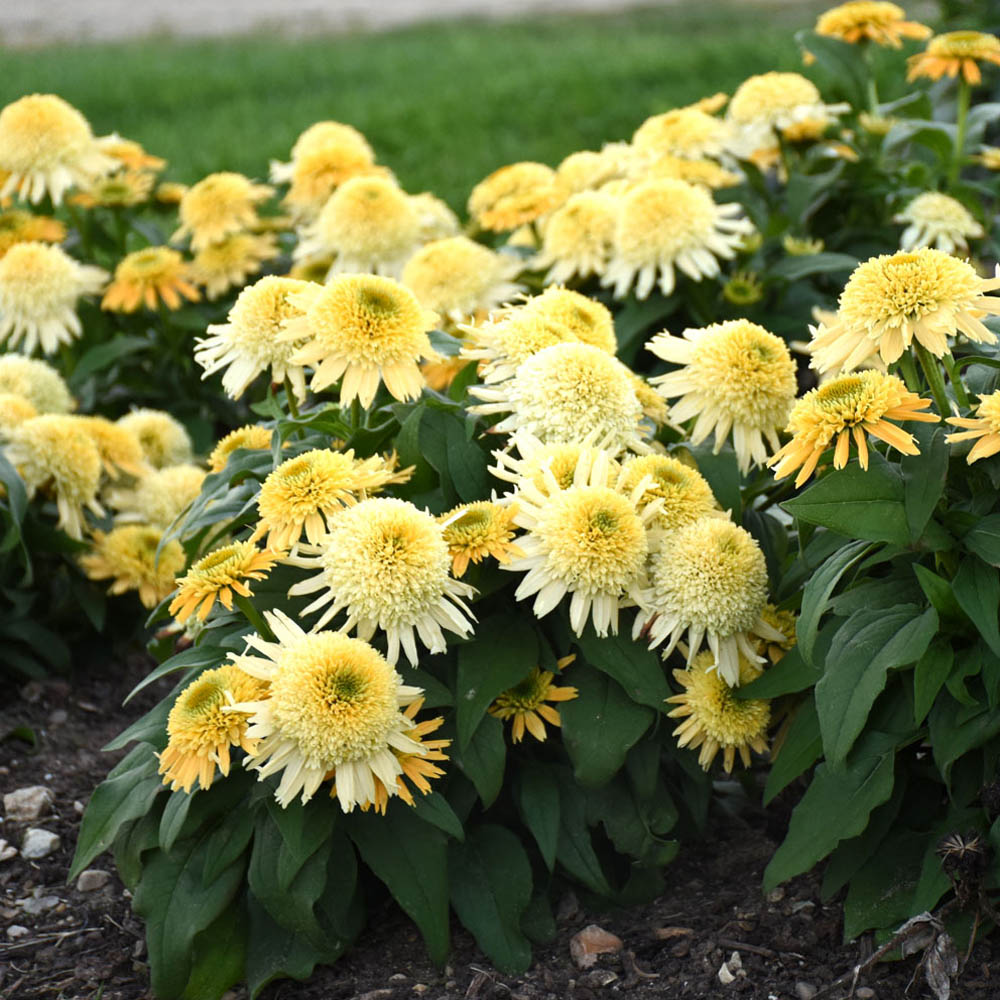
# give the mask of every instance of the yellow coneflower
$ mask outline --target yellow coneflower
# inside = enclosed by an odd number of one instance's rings
[[[536,270],[548,269],[544,279],[546,284],[563,283],[577,276],[582,279],[594,275],[603,275],[613,247],[618,211],[618,199],[598,191],[584,191],[572,195],[553,213],[544,226],[541,251],[531,264]]]
[[[722,157],[726,151],[730,129],[729,123],[695,107],[685,107],[652,116],[641,124],[632,137],[632,145],[641,160],[653,161],[667,155],[693,160]]]
[[[744,308],[751,306],[761,301],[765,294],[763,284],[759,276],[754,272],[745,270],[741,270],[732,273],[729,279],[723,284],[722,293],[724,299],[734,305]]]
[[[234,233],[252,229],[258,223],[257,204],[271,197],[273,190],[270,186],[255,184],[243,175],[232,172],[218,172],[207,176],[184,192],[179,205],[179,216],[181,225],[171,238],[171,243],[190,238],[191,249],[195,252]]]
[[[233,705],[267,697],[268,686],[228,663],[218,668],[204,672],[179,694],[168,716],[167,724],[168,744],[159,757],[159,773],[174,792],[180,788],[189,794],[196,780],[203,791],[213,783],[217,766],[225,777],[231,768],[231,748],[236,745],[248,753],[255,749],[256,741],[248,736],[248,713],[232,710]]]
[[[154,311],[162,303],[168,309],[179,309],[185,299],[194,302],[200,299],[200,293],[193,283],[189,264],[184,261],[180,253],[167,247],[157,245],[127,254],[116,266],[113,279],[105,292],[101,305],[104,310],[130,313],[143,307]]]
[[[471,217],[480,228],[500,232],[513,230],[550,212],[562,202],[566,193],[558,183],[555,171],[544,164],[526,161],[505,166],[493,172],[473,188],[468,200],[468,210]]]
[[[257,450],[270,450],[272,442],[273,432],[270,428],[257,425],[245,425],[227,434],[218,442],[209,455],[207,461],[211,473],[218,473],[224,469],[231,454],[238,449]]]
[[[894,216],[892,222],[908,224],[900,239],[900,247],[905,251],[932,246],[951,254],[958,252],[968,254],[968,239],[984,237],[985,232],[982,226],[959,201],[943,193],[931,191],[922,193],[908,203],[904,210]]]
[[[163,182],[157,185],[154,194],[155,199],[160,203],[166,205],[179,205],[188,189],[187,185],[177,182]]]
[[[402,678],[380,654],[366,642],[332,631],[306,633],[284,614],[264,612],[276,640],[270,643],[253,636],[247,641],[260,655],[245,654],[235,657],[235,666],[270,685],[266,698],[235,703],[228,711],[250,714],[248,739],[258,741],[251,751],[252,765],[261,780],[280,771],[281,777],[274,796],[283,808],[299,797],[306,804],[324,782],[332,777],[336,787],[336,798],[345,814],[358,805],[376,801],[376,779],[387,796],[399,794],[398,777],[405,773],[398,754],[426,756],[431,748],[408,736],[415,723],[401,711],[422,696],[422,689],[402,684]]]
[[[925,39],[931,35],[931,29],[923,24],[906,20],[904,10],[896,4],[882,0],[850,0],[823,13],[816,23],[815,30],[817,34],[837,38],[849,43],[871,41],[882,46],[901,48],[903,38],[914,39]]]
[[[513,376],[519,365],[545,348],[558,344],[577,341],[566,324],[537,310],[527,310],[521,305],[498,311],[482,322],[461,325],[465,338],[459,354],[462,359],[478,362],[478,373],[482,381],[488,384],[506,381]]]
[[[275,235],[237,232],[203,247],[196,253],[191,265],[191,274],[194,281],[205,288],[207,298],[214,300],[233,288],[242,287],[250,276],[259,273],[263,263],[276,257],[280,253]]]
[[[1000,390],[989,394],[981,395],[975,417],[947,417],[947,423],[966,429],[946,436],[947,443],[970,440],[977,441],[966,458],[968,464],[993,455],[1000,451]]]
[[[869,457],[866,434],[869,433],[905,454],[919,454],[914,437],[889,421],[898,420],[937,422],[941,419],[937,414],[919,412],[930,405],[930,401],[910,392],[899,378],[872,369],[837,377],[806,393],[793,407],[786,430],[795,436],[768,461],[779,480],[799,469],[794,485],[801,486],[812,475],[824,451],[835,443],[834,467],[839,470],[847,465],[851,440],[856,443],[861,467],[867,470]]]
[[[193,465],[182,464],[156,470],[141,477],[134,486],[110,489],[107,493],[107,503],[118,512],[121,523],[137,522],[164,528],[168,527],[199,495],[206,474],[205,470]]]
[[[142,446],[136,435],[127,428],[100,416],[86,416],[78,418],[83,421],[82,426],[91,437],[98,449],[105,472],[113,480],[122,472],[135,477],[143,476],[148,470]]]
[[[516,503],[505,507],[487,500],[461,505],[437,518],[444,528],[444,536],[452,561],[452,572],[455,577],[464,576],[470,562],[477,564],[487,557],[491,557],[503,564],[524,554],[514,541],[516,530],[514,519],[517,509]]]
[[[762,619],[770,626],[785,637],[780,640],[758,640],[759,652],[767,657],[772,664],[778,663],[797,643],[797,615],[793,611],[779,608],[768,602],[761,613]]]
[[[488,710],[489,714],[503,721],[511,720],[511,738],[514,743],[520,743],[526,731],[539,741],[545,741],[547,735],[545,723],[555,727],[561,727],[561,718],[557,709],[551,704],[576,699],[579,691],[574,687],[553,684],[555,673],[535,667],[527,677],[517,685],[499,695]],[[575,660],[575,656],[571,655],[557,660],[557,668],[561,670]]]
[[[10,210],[0,213],[0,258],[15,244],[29,242],[60,243],[66,238],[66,229],[62,222],[48,216],[36,215],[30,212],[21,210]]]
[[[462,227],[458,218],[446,202],[429,192],[423,192],[409,197],[409,203],[416,213],[418,221],[418,239],[421,244],[458,235]]]
[[[661,156],[648,161],[637,158],[633,164],[632,174],[638,180],[664,178],[673,178],[713,190],[735,186],[742,181],[741,175],[724,167],[712,160],[694,160],[676,156]]]
[[[600,302],[583,294],[554,284],[539,294],[526,299],[518,314],[528,318],[536,316],[555,322],[566,328],[574,340],[597,347],[611,355],[616,354],[617,346],[613,317],[610,310]]]
[[[684,719],[672,733],[678,738],[678,746],[699,750],[699,765],[707,771],[721,750],[725,772],[731,773],[737,754],[745,767],[750,767],[750,751],[763,754],[767,752],[767,731],[771,721],[770,702],[760,699],[739,699],[717,669],[712,654],[707,651],[696,656],[687,670],[673,670],[674,679],[684,688],[682,692],[666,699],[666,703],[678,706],[667,713],[668,717]],[[760,669],[741,658],[739,683],[747,683],[760,675]]]
[[[34,405],[27,399],[20,395],[7,392],[0,392],[0,443],[9,438],[14,430],[26,420],[39,415]]]
[[[140,143],[123,137],[115,133],[95,139],[97,146],[104,154],[112,158],[127,169],[132,170],[145,170],[157,172],[163,169],[166,165],[166,160],[147,152]]]
[[[137,408],[118,419],[117,423],[135,435],[141,444],[146,461],[156,469],[190,462],[193,452],[192,442],[185,427],[167,412],[145,408]]]
[[[234,595],[252,597],[252,590],[246,582],[264,579],[277,560],[278,554],[267,550],[260,550],[250,541],[232,543],[214,550],[194,563],[183,577],[177,581],[178,591],[168,610],[182,624],[194,613],[201,622],[206,619],[217,599],[228,610],[232,610]]]
[[[719,509],[709,484],[697,470],[669,455],[650,455],[631,457],[623,463],[622,491],[630,492],[644,481],[646,485],[637,502],[640,510],[650,501],[659,501],[658,510],[653,524],[664,531],[669,531],[705,517],[726,517],[725,512]]]
[[[442,528],[431,515],[400,499],[369,498],[338,513],[318,546],[304,546],[305,556],[292,560],[293,564],[318,570],[317,574],[291,587],[291,596],[320,592],[318,597],[302,612],[306,616],[326,606],[314,628],[321,628],[343,609],[348,618],[341,628],[344,632],[356,631],[359,637],[368,640],[378,628],[386,634],[388,661],[397,662],[401,646],[411,663],[418,663],[416,637],[432,654],[446,649],[442,628],[464,637],[472,633],[471,614],[463,599],[472,596],[474,589],[450,577],[451,561]]]
[[[314,449],[284,461],[268,474],[257,497],[259,521],[251,540],[267,536],[267,546],[277,552],[295,549],[303,533],[310,544],[317,545],[333,524],[333,519],[346,507],[352,506],[369,493],[379,492],[386,484],[405,482],[413,469],[396,470],[394,455],[388,459],[377,456],[356,460],[352,449],[343,453],[330,450]]]
[[[75,403],[63,378],[52,366],[42,360],[29,358],[15,353],[0,354],[0,392],[18,395],[29,401],[39,413],[67,413],[74,408]]]
[[[511,451],[493,451],[497,464],[489,470],[497,478],[519,487],[528,482],[542,494],[570,488],[576,480],[578,467],[582,476],[589,473],[596,463],[605,463],[610,477],[616,481],[622,466],[607,449],[579,443],[555,444],[544,444],[529,434],[519,435],[511,442],[517,452],[518,458]]]
[[[926,50],[909,58],[907,80],[912,81],[920,77],[927,77],[936,81],[946,75],[953,78],[960,74],[968,84],[979,84],[982,80],[979,62],[989,62],[1000,65],[1000,39],[993,35],[973,30],[961,30],[935,36],[928,43]]]
[[[80,557],[80,564],[89,579],[96,580],[112,579],[108,592],[115,595],[136,591],[144,607],[153,608],[173,591],[177,574],[183,570],[186,561],[182,546],[176,539],[170,539],[161,549],[162,533],[159,529],[143,525],[121,525],[108,532],[94,531],[91,552]]]
[[[93,180],[84,188],[70,196],[69,202],[86,208],[103,207],[130,207],[148,202],[156,179],[153,174],[139,170],[123,170],[106,177]]]
[[[559,165],[556,170],[556,183],[568,193],[573,194],[589,190],[596,190],[609,181],[623,177],[627,170],[631,152],[627,144],[621,143],[606,144],[600,151],[579,151],[569,154]]]

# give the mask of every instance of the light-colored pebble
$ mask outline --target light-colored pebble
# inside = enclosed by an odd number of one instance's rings
[[[19,905],[24,912],[34,916],[40,915],[56,907],[60,902],[59,897],[53,896],[39,896],[30,897],[19,901]]]
[[[65,724],[68,719],[68,714],[66,710],[62,709],[57,709],[50,713],[48,721],[50,726],[57,726]]]
[[[16,856],[18,852],[16,848],[3,839],[0,839],[0,862],[6,861]]]
[[[876,993],[871,987],[860,987],[855,992],[855,996],[860,1000],[874,1000]]]
[[[49,811],[54,800],[54,796],[51,790],[44,786],[37,785],[24,787],[4,795],[3,802],[5,815],[7,820],[17,822],[24,822],[37,819]]]
[[[621,951],[624,943],[615,935],[594,924],[590,924],[571,938],[569,946],[571,955],[575,964],[581,969],[588,969],[596,963],[598,954],[615,954]]]
[[[30,934],[30,930],[22,925],[13,924],[8,927],[6,932],[9,939],[16,940],[24,937]]]
[[[800,981],[795,983],[795,993],[798,1000],[812,1000],[818,991],[816,987],[807,982]]]
[[[21,852],[24,859],[39,859],[49,855],[60,847],[60,839],[58,835],[42,828],[29,828],[26,832],[22,843]]]
[[[110,873],[106,871],[98,869],[87,869],[80,874],[77,881],[76,888],[82,892],[90,892],[98,890],[104,887],[109,881],[111,877]]]

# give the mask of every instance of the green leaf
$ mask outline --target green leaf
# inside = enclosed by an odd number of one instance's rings
[[[2,452],[0,452],[0,482],[6,489],[6,499],[15,525],[20,526],[23,521],[28,505],[28,500],[25,485],[20,475]]]
[[[956,126],[950,123],[914,119],[895,122],[884,139],[883,146],[885,153],[890,153],[909,143],[920,145],[931,151],[942,164],[950,161],[956,138]]]
[[[616,680],[634,702],[658,709],[662,707],[664,700],[671,694],[660,657],[656,652],[622,634],[598,637],[589,623],[584,634],[574,640],[586,663]],[[575,671],[568,675],[571,680]]]
[[[801,47],[813,55],[818,65],[824,69],[855,107],[865,107],[867,94],[866,87],[867,76],[870,71],[858,51],[859,46],[846,43],[836,38],[816,34],[812,31],[802,30],[795,34],[796,40]]]
[[[993,514],[980,519],[962,539],[962,544],[966,550],[993,566],[1000,566],[1000,514]]]
[[[245,907],[237,900],[209,926],[195,937],[193,945],[191,973],[183,994],[183,1000],[203,1000],[222,996],[228,989],[243,978],[246,959],[248,920]]]
[[[457,840],[463,840],[465,835],[462,823],[446,799],[439,793],[434,790],[427,794],[414,796],[415,804],[414,809],[417,816]]]
[[[982,745],[1000,733],[1000,713],[982,705],[962,706],[948,694],[941,694],[936,700],[929,716],[929,733],[935,762],[945,782],[950,785],[952,767],[957,760],[970,751]]]
[[[508,830],[495,824],[485,824],[471,833],[464,844],[453,844],[450,849],[448,869],[452,903],[460,921],[474,936],[478,944],[502,972],[514,975],[524,972],[531,962],[531,946],[519,925],[531,899],[532,879],[529,861],[517,837]]]
[[[165,789],[157,772],[157,761],[150,747],[144,744],[135,748],[96,789],[90,799],[82,820],[75,853],[68,877],[70,882],[100,854],[109,848],[123,825],[145,814],[158,794]]]
[[[89,348],[78,361],[71,374],[68,381],[70,388],[76,392],[88,377],[106,369],[122,358],[146,348],[155,346],[150,338],[138,336],[118,335],[113,340]]]
[[[459,419],[453,417],[446,423],[446,431],[448,472],[453,486],[463,502],[472,502],[481,500],[490,494],[491,480],[488,468],[489,461],[486,453],[474,442],[467,438],[464,425]]]
[[[755,680],[732,691],[734,697],[739,700],[756,699],[769,699],[805,690],[813,686],[821,676],[820,672],[803,660],[800,648],[797,644],[781,658],[778,663],[769,667]]]
[[[557,851],[557,860],[576,879],[592,891],[602,896],[612,896],[612,891],[593,846],[587,820],[587,805],[584,791],[569,779],[560,783],[560,827]]]
[[[763,801],[766,805],[787,786],[807,770],[822,755],[822,742],[814,698],[810,696],[798,706],[779,752],[772,758],[763,795]]]
[[[467,747],[463,749],[452,748],[452,755],[454,760],[475,786],[484,807],[489,807],[498,796],[502,786],[506,757],[506,747],[504,742],[503,727],[499,719],[487,715],[481,721]]]
[[[857,258],[848,254],[828,252],[815,254],[785,257],[770,268],[768,275],[791,281],[818,274],[835,273],[845,273],[853,270],[860,264]]]
[[[840,841],[858,835],[865,827],[872,809],[888,800],[892,792],[894,777],[894,754],[891,750],[874,756],[857,757],[844,768],[835,770],[825,763],[818,766],[808,789],[792,814],[787,836],[772,858],[765,871],[763,882],[764,892],[769,891],[782,882],[807,871],[834,849]]]
[[[651,710],[632,701],[618,683],[593,668],[580,665],[573,672],[573,681],[578,690],[578,698],[560,704],[564,745],[573,763],[576,780],[586,786],[600,786],[609,780],[623,766],[627,752],[641,737],[655,716]]]
[[[827,527],[848,537],[906,545],[910,542],[905,506],[905,494],[903,480],[898,470],[873,450],[867,472],[854,463],[841,470],[831,471],[797,497],[783,503],[782,507],[799,520]]]
[[[890,836],[851,880],[844,906],[844,940],[852,939],[868,929],[895,927],[913,913],[910,906],[926,844],[926,834],[905,830]]]
[[[910,540],[916,542],[923,533],[928,521],[943,493],[948,470],[949,448],[945,441],[945,432],[939,427],[922,423],[917,430],[921,454],[901,456],[900,465],[904,486],[904,505]]]
[[[448,911],[448,865],[445,838],[438,830],[424,822],[403,804],[392,802],[385,816],[355,811],[348,816],[347,830],[363,860],[388,889],[397,902],[418,926],[422,934],[432,961],[440,965],[447,956],[449,944]]]
[[[227,657],[226,651],[207,642],[187,649],[170,657],[147,674],[132,690],[122,704],[126,704],[141,691],[161,678],[175,672],[201,667],[216,667],[225,661]],[[113,749],[110,743],[106,749]]]
[[[938,616],[932,607],[922,611],[911,604],[889,609],[872,609],[856,612],[840,628],[834,638],[824,674],[816,685],[815,696],[825,756],[832,767],[842,763],[864,726],[874,702],[885,686],[888,671],[917,661],[924,653],[937,631]]]
[[[521,918],[520,925],[523,932],[532,942],[541,945],[547,944],[555,938],[558,932],[558,928],[550,905],[547,893],[536,891],[533,895]]]
[[[251,1000],[255,1000],[269,983],[278,978],[289,978],[304,980],[309,977],[317,963],[330,958],[318,950],[308,939],[289,930],[276,923],[261,904],[249,893],[247,903],[250,927],[247,945],[246,976]]]
[[[551,872],[554,868],[559,837],[560,817],[559,781],[554,772],[540,765],[536,765],[520,770],[515,788],[518,805],[522,819],[536,840],[544,862]]]
[[[813,663],[813,655],[820,619],[826,610],[828,598],[847,569],[875,547],[861,540],[847,545],[829,557],[812,575],[804,588],[800,614],[796,624],[797,647],[807,665]]]
[[[269,821],[266,826],[280,834],[280,842],[276,841],[269,851],[271,866],[275,868],[275,875],[279,890],[287,889],[297,877],[304,863],[328,841],[340,815],[340,810],[329,797],[317,798],[304,805],[297,801],[284,808],[272,797],[268,797],[266,809]]]
[[[133,899],[133,910],[146,920],[146,936],[153,993],[165,1000],[179,996],[187,983],[192,960],[192,946],[195,935],[206,928],[225,911],[243,882],[245,864],[242,857],[222,871],[216,878],[206,883],[202,879],[205,849],[210,833],[206,830],[200,836],[178,843],[171,852],[154,851],[145,862]]]
[[[974,624],[993,653],[1000,656],[1000,629],[998,625],[998,608],[1000,604],[1000,578],[997,570],[974,556],[969,555],[962,562],[952,582],[952,591],[958,604]]]
[[[459,748],[467,748],[488,707],[499,694],[523,681],[538,663],[539,653],[538,637],[531,618],[523,615],[501,614],[482,621],[477,628],[474,640],[459,647],[457,655],[458,667],[456,686],[456,717]]]
[[[699,471],[709,484],[714,495],[723,509],[730,511],[735,522],[739,524],[742,514],[741,477],[735,453],[728,445],[717,454],[713,454],[713,444],[709,441],[696,446],[685,446],[694,458]]]
[[[196,792],[188,793],[182,790],[172,791],[167,801],[160,821],[159,834],[159,847],[165,851],[170,851],[180,834],[183,827]]]
[[[951,583],[921,564],[915,564],[911,566],[925,596],[938,613],[944,618],[960,618],[964,623],[966,619],[953,594]]]
[[[954,660],[954,652],[950,642],[943,638],[935,640],[917,662],[913,675],[914,691],[914,723],[920,725],[928,715],[941,688],[951,671]]]

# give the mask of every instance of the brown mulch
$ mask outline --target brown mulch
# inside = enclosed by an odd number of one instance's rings
[[[800,877],[765,898],[760,891],[761,873],[776,845],[761,818],[718,817],[711,842],[686,847],[668,871],[668,893],[649,905],[609,911],[587,910],[570,892],[560,901],[558,938],[535,952],[535,963],[523,977],[497,973],[466,933],[456,926],[449,964],[441,970],[428,963],[418,933],[402,914],[390,908],[372,914],[371,926],[352,952],[334,967],[319,969],[308,983],[280,982],[266,989],[261,1000],[563,1000],[598,1000],[603,997],[768,1000],[808,1000],[872,952],[871,940],[843,944],[839,904],[820,901],[818,876]],[[0,864],[0,996],[5,1000],[135,1000],[149,995],[142,923],[130,913],[128,894],[114,874],[105,887],[84,894],[65,882],[83,807],[91,791],[121,755],[101,753],[99,748],[163,696],[165,688],[154,686],[123,709],[120,701],[149,666],[141,657],[99,675],[0,690],[0,739],[19,725],[35,730],[37,749],[16,738],[0,741],[0,793],[31,785],[46,785],[54,794],[54,811],[32,823],[0,822],[0,836],[19,848],[26,825],[40,826],[59,835],[62,846],[46,858],[28,862],[19,855]],[[953,1000],[992,1000],[1000,995],[1000,968],[991,975],[995,941],[980,938],[952,994]],[[858,1000],[901,1000],[914,974],[917,959],[874,966],[859,979]],[[625,950],[602,958],[590,971],[577,970],[569,955],[569,938],[591,922],[621,937]],[[914,1000],[932,997],[920,974],[906,995]],[[819,1000],[841,1000],[847,987],[822,992]],[[718,976],[725,961],[736,976],[725,986]],[[112,861],[106,854],[93,866],[114,873]],[[245,1000],[245,990],[237,989],[228,1000]],[[27,929],[27,934],[8,934],[13,924]]]

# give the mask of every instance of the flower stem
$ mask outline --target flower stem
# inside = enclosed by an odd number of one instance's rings
[[[359,398],[355,396],[351,404],[351,419],[350,424],[352,432],[359,430],[363,426],[364,420],[364,413]]]
[[[920,383],[915,361],[912,354],[907,351],[900,357],[899,362],[900,370],[908,390],[912,392],[920,392]]]
[[[267,641],[274,641],[274,635],[261,614],[246,596],[234,593],[234,602],[260,636]]]
[[[291,415],[293,419],[299,419],[299,411],[296,399],[290,379],[286,374],[284,381],[284,386],[286,394],[286,401]]]
[[[971,86],[960,74],[958,84],[956,130],[955,146],[948,176],[948,184],[951,189],[957,183],[963,159],[968,115],[971,97]]]
[[[952,355],[947,353],[943,356],[942,361],[947,372],[957,401],[962,408],[966,409],[970,407],[971,401],[966,388],[962,381],[960,373]]]
[[[941,372],[936,360],[924,346],[915,342],[914,347],[939,413],[943,417],[950,415],[951,411]]]

